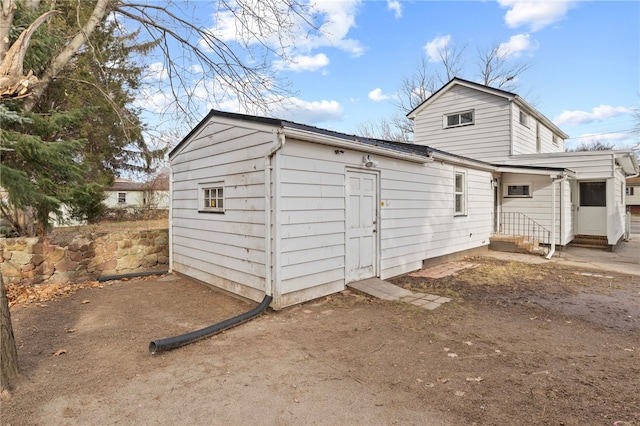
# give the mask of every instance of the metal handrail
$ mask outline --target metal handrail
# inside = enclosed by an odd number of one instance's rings
[[[501,221],[500,221],[498,234],[509,236],[519,236],[524,237],[532,241],[536,241],[543,244],[551,244],[551,232],[535,221],[524,214],[519,212],[501,212]]]

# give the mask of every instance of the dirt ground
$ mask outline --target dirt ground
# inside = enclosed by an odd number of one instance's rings
[[[640,277],[546,265],[537,265],[486,258],[471,258],[478,266],[454,276],[437,279],[401,277],[392,282],[416,290],[449,297],[453,300],[432,312],[403,303],[377,300],[349,291],[276,312],[268,311],[259,318],[224,333],[172,351],[151,355],[148,350],[149,341],[201,328],[247,310],[255,306],[217,292],[201,284],[172,275],[106,283],[45,302],[14,305],[12,315],[24,380],[2,403],[2,425],[164,424],[169,425],[250,424],[411,425],[640,425]]]

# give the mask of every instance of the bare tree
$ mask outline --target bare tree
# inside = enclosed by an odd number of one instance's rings
[[[494,87],[509,91],[514,91],[517,87],[517,78],[531,67],[531,64],[520,60],[510,59],[509,52],[505,51],[499,44],[496,44],[484,50],[478,50],[478,65],[482,83],[486,86]]]
[[[417,107],[436,91],[455,77],[464,78],[465,63],[464,54],[467,46],[458,46],[448,43],[439,49],[435,56],[436,60],[431,68],[428,57],[424,54],[411,75],[403,78],[399,89],[391,100],[398,113],[389,119],[384,119],[377,123],[363,123],[358,126],[356,130],[367,136],[406,142],[413,140],[413,123],[405,115]],[[517,87],[518,77],[530,68],[530,64],[524,61],[510,58],[508,54],[497,44],[486,50],[478,50],[478,62],[480,70],[480,79],[478,83],[505,90],[513,90]]]
[[[56,78],[81,49],[92,49],[87,40],[100,23],[109,16],[140,27],[141,43],[154,41],[160,50],[174,109],[183,112],[186,120],[199,118],[198,106],[207,101],[214,103],[232,98],[246,110],[266,109],[290,93],[288,85],[277,77],[268,59],[276,55],[279,59],[288,60],[288,53],[295,45],[297,33],[305,27],[310,34],[321,31],[314,24],[315,14],[311,7],[296,0],[284,2],[277,0],[237,0],[233,2],[218,0],[216,14],[235,21],[236,41],[242,49],[237,49],[222,36],[200,23],[196,3],[167,1],[163,4],[117,0],[97,0],[91,4],[75,0],[78,19],[77,31],[51,60],[42,74],[37,76],[38,84],[28,84],[28,97],[23,104],[26,111],[32,110],[52,80]],[[8,33],[12,25],[17,0],[2,0],[0,12],[0,35]],[[8,43],[0,43],[0,61],[9,50]],[[40,5],[38,0],[32,0],[24,5],[35,9]],[[203,89],[196,94],[194,86]],[[56,3],[51,1],[50,6],[55,9]],[[91,10],[84,10],[90,4]]]

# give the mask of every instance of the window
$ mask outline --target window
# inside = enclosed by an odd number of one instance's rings
[[[633,196],[634,194],[634,187],[632,186],[627,186],[626,189],[626,195],[629,196]]]
[[[520,109],[519,116],[519,123],[524,126],[528,127],[529,126],[528,122],[528,118],[529,118],[527,114],[521,110]]]
[[[580,206],[591,207],[602,207],[606,206],[606,182],[580,182]]]
[[[463,172],[455,172],[454,204],[455,214],[457,216],[466,214],[466,174]]]
[[[552,136],[552,141],[554,145],[558,146],[559,144],[559,137],[555,135]]]
[[[474,124],[474,109],[469,111],[461,112],[458,113],[445,115],[444,124],[443,122],[445,128],[457,127]]]
[[[199,184],[199,212],[203,212],[224,213],[224,187],[223,183],[208,183],[208,184]]]
[[[532,197],[532,183],[527,183],[523,184],[517,183],[519,184],[506,184],[504,196],[506,197],[521,198]]]
[[[118,194],[118,198],[117,202],[120,204],[125,204],[126,202],[126,192],[119,192]]]

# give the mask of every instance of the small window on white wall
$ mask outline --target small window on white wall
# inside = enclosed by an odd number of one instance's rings
[[[211,183],[199,184],[199,192],[198,201],[199,205],[198,210],[200,212],[219,213],[223,213],[225,208],[224,193],[224,184],[220,181],[215,183]]]
[[[466,185],[466,172],[455,172],[454,195],[454,212],[456,216],[466,215],[467,196]]]
[[[474,113],[473,109],[468,111],[460,112],[445,115],[443,124],[444,128],[457,127],[474,124]]]
[[[126,202],[126,197],[127,193],[125,192],[119,192],[118,195],[118,201],[116,201],[120,204],[125,204]]]
[[[529,127],[529,117],[524,111],[520,110],[519,115],[519,123],[524,126],[527,127]]]
[[[518,183],[514,184],[506,184],[504,194],[505,197],[520,198],[532,197],[533,191],[532,183]]]

